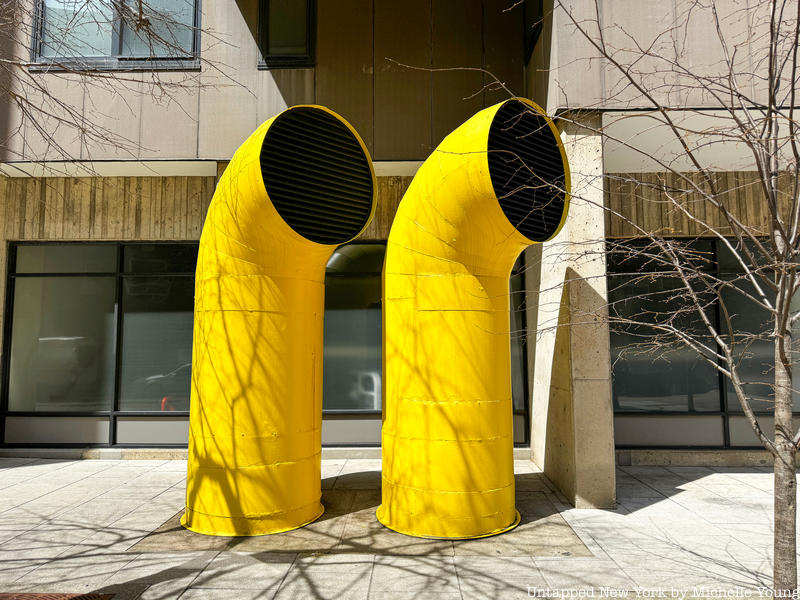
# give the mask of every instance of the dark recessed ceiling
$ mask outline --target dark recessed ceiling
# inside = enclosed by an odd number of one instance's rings
[[[322,244],[339,244],[350,240],[363,229],[371,213],[373,200],[373,182],[368,159],[355,136],[341,121],[329,113],[318,108],[298,107],[286,111],[276,118],[266,133],[260,156],[262,174],[266,190],[278,213],[293,230],[311,241]]]
[[[488,142],[488,161],[491,181],[502,210],[511,223],[531,241],[546,241],[556,232],[565,208],[565,169],[557,141],[545,118],[529,106],[517,100],[509,100],[500,107],[490,127]]]

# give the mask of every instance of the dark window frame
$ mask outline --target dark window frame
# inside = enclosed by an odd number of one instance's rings
[[[188,418],[190,411],[172,411],[168,412],[120,410],[119,403],[122,349],[122,321],[123,313],[121,303],[124,280],[131,277],[193,277],[195,272],[125,272],[123,247],[139,245],[184,245],[199,246],[198,240],[170,241],[159,240],[105,241],[90,242],[53,240],[44,242],[11,241],[7,243],[6,288],[3,330],[3,353],[0,377],[0,447],[56,447],[60,448],[113,447],[147,448],[154,447],[186,448],[186,443],[132,444],[117,444],[117,418],[138,417]],[[19,278],[44,277],[115,277],[115,338],[114,389],[111,409],[104,411],[10,411],[8,401],[10,374],[10,355],[15,281]],[[5,420],[7,416],[22,417],[107,417],[109,421],[109,441],[101,444],[71,443],[44,444],[40,443],[5,443]],[[100,272],[16,273],[17,248],[24,246],[39,246],[43,245],[78,245],[113,246],[116,253],[116,271]],[[524,340],[521,345],[522,352],[524,396],[525,404],[523,409],[513,409],[513,416],[524,416],[524,441],[514,445],[518,447],[527,447],[530,443],[530,396],[528,392],[527,344]],[[366,418],[379,416],[382,411],[347,410],[323,410],[323,416]],[[347,245],[363,244],[386,245],[386,240],[357,240]],[[515,264],[512,274],[524,277],[524,264],[521,260]],[[520,308],[523,326],[527,332],[526,312],[523,298]],[[363,273],[364,277],[382,276],[378,273]],[[338,273],[330,273],[330,277],[340,277]],[[371,445],[358,442],[358,446]]]
[[[7,255],[6,292],[4,311],[2,377],[0,384],[0,437],[3,447],[146,447],[186,448],[186,444],[128,444],[120,445],[116,443],[118,417],[171,417],[188,418],[189,411],[172,411],[165,413],[158,411],[142,411],[120,410],[119,405],[121,362],[122,324],[121,298],[124,279],[134,277],[194,277],[194,272],[164,273],[133,273],[124,271],[124,258],[123,247],[138,245],[198,245],[198,241],[157,241],[87,242],[54,240],[49,242],[9,242]],[[15,282],[17,279],[51,277],[76,277],[115,277],[115,338],[114,386],[111,409],[107,410],[69,411],[9,411],[10,355]],[[10,444],[5,442],[5,419],[10,416],[20,417],[107,417],[109,421],[109,439],[107,443],[97,444],[78,443],[74,444],[64,443],[52,444],[32,443]],[[86,245],[109,246],[115,248],[116,271],[106,272],[59,272],[15,273],[17,249],[23,246],[39,246],[43,245]]]
[[[269,44],[269,8],[270,0],[259,0],[258,23],[258,38],[259,56],[258,69],[268,70],[277,69],[307,68],[314,67],[316,63],[316,37],[317,21],[316,0],[305,0],[307,7],[307,20],[306,24],[307,42],[306,54],[300,55],[272,55],[268,54]]]
[[[115,16],[112,38],[116,53],[106,56],[77,57],[73,56],[46,57],[41,55],[45,20],[45,0],[35,0],[33,27],[30,49],[30,64],[27,68],[33,72],[83,70],[102,71],[200,71],[200,29],[202,0],[194,0],[193,32],[192,51],[185,57],[130,57],[121,55],[122,36],[120,30],[120,19]]]
[[[633,449],[644,448],[663,449],[700,450],[709,449],[713,450],[724,449],[740,450],[763,449],[759,444],[750,446],[737,444],[731,444],[730,427],[730,418],[745,418],[744,412],[729,409],[732,401],[729,397],[727,381],[723,373],[718,371],[719,410],[713,411],[691,410],[680,411],[668,410],[621,410],[613,409],[613,416],[636,417],[643,417],[653,419],[663,416],[677,416],[689,418],[698,417],[718,417],[722,419],[723,446],[634,446],[622,444],[615,446],[619,449]],[[723,277],[725,273],[730,273],[721,267],[719,245],[720,241],[715,238],[697,238],[710,241],[713,259],[713,273],[718,277]],[[607,278],[632,276],[638,272],[622,270],[611,271],[612,265],[608,260]],[[614,244],[635,244],[643,242],[640,238],[616,238],[608,240],[607,245]],[[715,326],[719,329],[721,325],[720,303],[715,301],[714,306]],[[754,409],[753,413],[757,416],[772,417],[772,411]],[[800,411],[793,411],[794,418],[800,417]],[[677,238],[670,238],[685,242],[688,238]],[[610,256],[610,251],[607,246],[606,257]],[[612,374],[612,397],[614,383]],[[733,403],[739,403],[734,396]]]

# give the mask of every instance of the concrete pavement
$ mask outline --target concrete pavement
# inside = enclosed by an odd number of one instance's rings
[[[713,595],[759,597],[759,590],[769,586],[771,570],[772,476],[767,468],[619,467],[617,474],[618,507],[614,510],[577,510],[570,508],[530,461],[516,461],[518,506],[523,518],[520,527],[502,536],[457,542],[411,538],[386,530],[373,518],[380,499],[380,461],[375,459],[323,460],[325,516],[308,527],[284,534],[251,538],[212,538],[185,531],[176,523],[184,504],[185,460],[77,460],[0,458],[0,592],[113,593],[114,600],[287,599],[316,598],[357,599],[430,599],[515,598],[623,594],[631,598]]]

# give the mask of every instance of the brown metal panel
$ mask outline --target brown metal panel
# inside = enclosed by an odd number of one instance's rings
[[[411,69],[407,66],[429,69],[431,62],[431,43],[430,0],[405,0],[401,2],[390,0],[374,0],[374,156],[375,160],[418,160],[426,158],[432,149],[431,138],[431,73],[427,70]]]
[[[505,88],[492,83],[495,79],[487,74],[484,82],[492,87],[486,89],[484,101],[486,106],[490,106],[507,98],[511,95],[525,96],[524,75],[524,20],[523,3],[517,3],[509,10],[510,3],[505,0],[483,0],[485,69],[504,84]]]
[[[363,0],[317,0],[317,47],[316,84],[316,103],[329,107],[347,119],[358,132],[372,154],[373,150],[373,67],[372,4]]]
[[[434,147],[448,134],[483,107],[483,74],[480,70],[483,61],[482,18],[482,0],[432,0],[432,65],[434,69],[449,69],[442,71],[432,71],[432,143]]]

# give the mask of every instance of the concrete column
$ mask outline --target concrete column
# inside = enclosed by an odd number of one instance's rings
[[[562,135],[570,165],[573,197],[565,227],[555,239],[526,252],[526,281],[529,331],[528,348],[530,378],[532,459],[577,508],[610,507],[615,506],[615,475],[609,339],[605,269],[605,217],[603,207],[603,166],[601,137],[595,133],[601,124],[599,114],[581,115],[581,125],[563,122]]]

